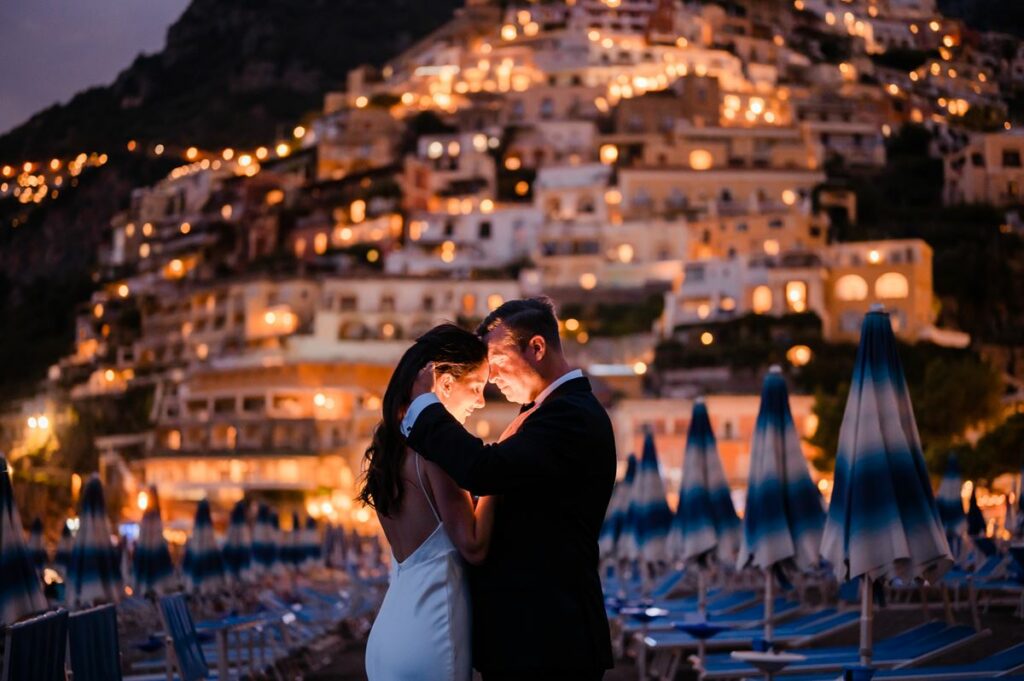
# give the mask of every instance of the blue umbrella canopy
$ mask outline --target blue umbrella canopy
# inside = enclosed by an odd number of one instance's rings
[[[270,514],[270,532],[275,547],[274,558],[271,569],[274,574],[281,575],[288,575],[289,565],[287,561],[289,556],[288,538],[281,527],[279,513],[275,510],[271,509]]]
[[[672,520],[672,513],[666,500],[665,487],[660,471],[658,458],[652,433],[648,431],[645,435],[642,456],[638,466],[632,489],[631,502],[627,513],[633,517],[628,519],[626,529],[620,537],[625,553],[626,558],[647,563],[655,563],[667,560],[665,543]]]
[[[776,565],[808,570],[818,565],[818,552],[824,518],[823,501],[810,476],[790,410],[787,386],[778,366],[771,368],[764,381],[751,449],[747,500],[743,523],[743,542],[739,562],[740,566],[752,565],[765,569]]]
[[[257,509],[257,515],[253,529],[252,544],[252,565],[257,574],[265,574],[272,569],[276,561],[277,549],[276,526],[272,524],[272,518],[270,508],[261,502]]]
[[[253,544],[252,537],[247,520],[248,503],[243,500],[236,503],[231,512],[223,554],[226,572],[231,579],[237,582],[245,581],[252,577],[252,560]]]
[[[85,485],[79,511],[79,527],[72,550],[68,579],[66,586],[68,603],[77,606],[84,606],[102,602],[119,602],[122,589],[122,579],[119,554],[111,542],[111,529],[105,506],[103,487],[98,475],[93,474]]]
[[[966,519],[967,532],[969,536],[974,537],[983,536],[986,534],[987,524],[984,517],[977,500],[976,489],[972,487]]]
[[[936,495],[936,501],[940,518],[947,534],[953,536],[961,535],[966,529],[967,519],[964,511],[961,490],[963,485],[956,454],[949,454],[947,461],[947,465]]]
[[[951,557],[923,457],[917,426],[888,314],[875,307],[865,316],[850,390],[840,430],[833,493],[821,549],[822,556],[833,564],[840,579],[850,579],[865,575],[873,579],[899,574],[905,577],[918,576],[934,566],[949,565]]]
[[[66,520],[62,525],[61,536],[56,549],[54,563],[61,575],[66,578],[68,574],[68,570],[71,563],[71,558],[74,541],[73,536]]]
[[[636,475],[637,460],[634,454],[629,454],[623,478],[616,482],[599,538],[599,547],[601,558],[607,560],[615,560],[618,556],[617,549],[622,532],[626,522],[632,490],[632,486]]]
[[[42,591],[39,575],[26,549],[20,517],[15,503],[9,468],[5,457],[0,454],[0,573],[3,577],[0,581],[0,625],[11,624],[23,617],[45,609],[47,603]]]
[[[717,448],[707,409],[703,400],[697,400],[694,405],[688,430],[683,463],[683,474],[679,494],[679,501],[668,538],[669,554],[683,561],[692,561],[712,555],[723,562],[735,562],[740,543],[740,522],[736,513]]]
[[[47,554],[44,543],[43,530],[43,524],[41,519],[36,517],[31,525],[27,547],[30,558],[37,571],[41,573],[47,562]]]
[[[163,533],[163,527],[156,488],[149,489],[148,504],[140,524],[139,537],[134,550],[131,572],[136,595],[143,596],[151,594],[161,595],[169,592],[176,587],[174,568],[168,545]]]
[[[215,593],[225,586],[225,569],[221,551],[217,544],[212,523],[209,501],[204,498],[197,504],[192,534],[187,543],[183,567],[189,591],[193,593]]]
[[[321,544],[316,521],[313,517],[307,516],[303,533],[303,565],[307,567],[313,566],[321,562],[322,556]]]

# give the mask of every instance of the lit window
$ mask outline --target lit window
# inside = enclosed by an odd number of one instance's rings
[[[896,299],[909,297],[909,284],[907,278],[902,274],[895,272],[890,272],[882,275],[875,281],[875,294],[877,298],[884,299]]]
[[[697,149],[690,152],[689,157],[689,163],[692,169],[697,170],[707,170],[712,167],[713,159],[711,154],[709,151],[702,149]]]
[[[753,290],[752,303],[752,308],[755,313],[762,314],[770,312],[773,306],[772,293],[770,288],[762,285],[757,287]]]
[[[843,301],[858,301],[865,300],[868,295],[868,284],[861,276],[854,274],[849,274],[841,277],[835,282],[834,292],[836,299]]]
[[[789,309],[795,312],[804,312],[807,308],[807,284],[801,281],[791,281],[786,283],[786,299]]]

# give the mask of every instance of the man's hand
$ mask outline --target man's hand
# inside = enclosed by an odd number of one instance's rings
[[[428,393],[433,392],[435,383],[434,366],[433,362],[429,362],[420,370],[414,383],[409,397],[410,402],[420,396]]]

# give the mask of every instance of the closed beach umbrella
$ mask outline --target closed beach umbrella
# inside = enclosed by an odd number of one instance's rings
[[[968,535],[972,537],[978,537],[986,535],[987,524],[984,517],[977,500],[976,489],[972,487],[966,518],[966,526]]]
[[[665,486],[661,476],[658,458],[652,433],[646,432],[644,441],[643,452],[632,487],[631,501],[628,512],[633,516],[627,524],[629,531],[621,536],[627,558],[651,565],[667,560],[665,543],[672,520],[672,514],[666,499]]]
[[[316,521],[313,517],[307,516],[303,533],[304,555],[302,564],[306,567],[311,567],[322,563],[322,552],[320,539]]]
[[[600,555],[603,560],[614,560],[618,558],[618,545],[626,520],[637,467],[637,460],[634,454],[629,454],[623,478],[616,482],[599,538],[599,545]]]
[[[671,556],[687,563],[696,563],[698,576],[698,613],[705,614],[705,578],[704,569],[711,560],[734,563],[739,549],[740,522],[732,502],[731,495],[720,459],[705,403],[701,398],[694,403],[684,453],[683,472],[679,493],[679,500],[668,538],[668,551]]]
[[[5,457],[0,454],[0,576],[0,626],[14,623],[21,618],[46,609],[47,603],[43,593],[39,575],[32,562],[24,541],[23,528],[14,500],[9,468]]]
[[[111,527],[106,511],[102,484],[97,474],[93,474],[85,485],[79,511],[79,528],[73,545],[67,585],[68,602],[75,606],[86,606],[104,602],[118,603],[122,590],[122,579],[119,554],[111,542]]]
[[[861,664],[871,663],[872,580],[896,576],[906,579],[934,574],[950,564],[952,559],[927,472],[912,407],[888,314],[874,306],[864,319],[853,376],[839,436],[833,493],[821,547],[822,556],[832,563],[840,580],[862,577]]]
[[[698,399],[694,405],[687,435],[678,505],[672,523],[668,541],[670,555],[686,562],[712,556],[724,562],[734,563],[739,549],[740,537],[740,522],[735,510],[704,401]]]
[[[779,367],[773,366],[764,380],[751,448],[747,501],[743,522],[743,537],[739,566],[756,566],[765,572],[766,597],[765,608],[765,639],[771,641],[772,635],[774,569],[808,570],[818,565],[818,552],[824,519],[823,502],[819,492],[811,479],[791,413],[786,384]]]
[[[959,536],[967,529],[967,518],[964,511],[961,490],[963,485],[957,458],[954,454],[950,454],[947,460],[947,465],[936,495],[936,502],[941,520],[948,536]]]
[[[191,593],[215,593],[225,586],[225,569],[221,551],[217,544],[212,523],[209,503],[207,499],[202,499],[197,506],[192,533],[187,543],[184,564],[186,584]]]
[[[252,577],[252,536],[247,519],[247,504],[244,500],[236,503],[231,512],[223,554],[226,572],[229,577],[236,582],[246,581]]]
[[[272,526],[272,518],[270,510],[265,504],[258,504],[257,515],[253,529],[252,544],[252,565],[257,574],[267,574],[274,566],[277,551],[276,526]]]
[[[61,536],[56,549],[54,563],[63,578],[67,579],[68,569],[70,565],[74,539],[66,520],[62,525]]]
[[[47,562],[47,553],[44,544],[43,529],[43,524],[41,519],[36,517],[31,526],[27,548],[29,553],[30,559],[37,571],[41,574]]]
[[[140,596],[165,594],[173,590],[177,584],[174,573],[174,568],[168,545],[163,533],[163,526],[156,489],[151,487],[148,496],[148,503],[141,522],[139,536],[132,559],[132,576],[136,594]]]

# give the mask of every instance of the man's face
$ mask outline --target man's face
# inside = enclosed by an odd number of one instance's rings
[[[485,337],[488,347],[489,381],[497,386],[508,401],[519,404],[528,404],[537,392],[535,389],[541,380],[538,372],[528,355],[532,351],[527,349],[526,353],[520,350],[518,344],[505,326],[502,323],[489,332]]]

